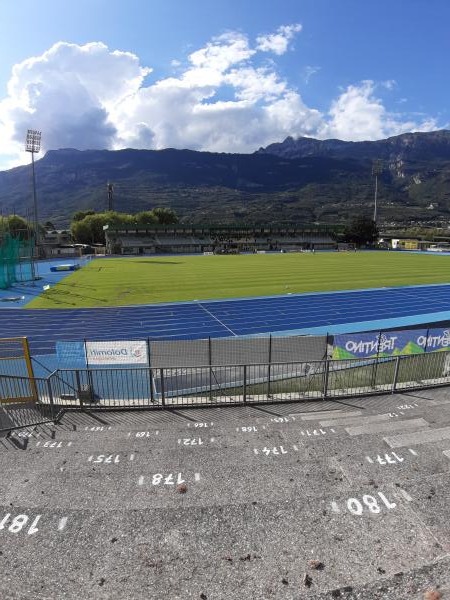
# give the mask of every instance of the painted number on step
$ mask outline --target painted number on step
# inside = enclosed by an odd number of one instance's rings
[[[3,530],[12,533],[20,533],[23,529],[25,534],[31,535],[36,533],[40,530],[37,527],[42,515],[37,515],[31,522],[31,517],[25,514],[20,514],[14,517],[11,513],[7,513],[0,521],[0,531]]]
[[[393,509],[397,506],[395,502],[390,502],[386,496],[382,492],[378,492],[377,495],[363,495],[362,499],[351,497],[346,502],[345,507],[352,515],[361,516],[368,513],[378,514],[387,509],[389,510]],[[336,502],[332,502],[332,510],[335,512],[341,512],[339,506]]]
[[[111,464],[115,463],[116,464],[120,462],[120,456],[119,454],[115,455],[111,454],[112,455],[93,455],[89,456],[88,461],[89,462],[91,462],[95,464]]]
[[[186,438],[178,439],[178,444],[184,445],[187,446],[199,446],[204,444],[204,443],[200,437],[198,438]]]
[[[111,430],[112,427],[111,426],[105,427],[107,426],[97,426],[89,427],[87,426],[83,429],[85,429],[85,431],[97,432]]]
[[[383,455],[378,454],[375,458],[369,457],[371,456],[366,456],[367,462],[372,463],[377,463],[381,465],[398,464],[403,463],[405,459],[401,456],[395,452],[387,453]]]
[[[152,480],[152,485],[156,486],[161,484],[166,485],[179,485],[185,482],[183,478],[181,473],[175,474],[170,473],[166,476],[160,473],[158,473],[153,475]]]

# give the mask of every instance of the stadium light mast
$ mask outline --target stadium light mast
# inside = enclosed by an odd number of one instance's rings
[[[38,219],[38,210],[36,188],[35,166],[34,159],[34,154],[40,152],[41,142],[41,132],[36,130],[29,129],[27,132],[25,150],[31,153],[32,161],[32,174],[33,196],[33,215],[34,237],[35,250],[38,251],[39,236]]]
[[[382,174],[383,169],[383,165],[382,160],[378,159],[374,160],[372,168],[372,174],[375,178],[374,204],[373,222],[377,223],[377,206],[378,184],[378,175]]]
[[[32,177],[33,199],[33,217],[34,239],[34,246],[31,252],[31,267],[32,285],[35,286],[36,274],[36,267],[35,262],[36,258],[39,258],[39,236],[38,215],[38,211],[36,187],[35,167],[34,160],[34,154],[40,152],[41,142],[41,132],[30,128],[27,132],[25,150],[31,153],[32,161]]]

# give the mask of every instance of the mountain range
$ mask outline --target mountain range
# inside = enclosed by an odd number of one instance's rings
[[[374,200],[374,164],[378,164],[378,212],[380,223],[419,224],[436,224],[450,221],[450,131],[442,130],[428,133],[409,133],[377,141],[352,142],[289,137],[281,143],[272,144],[251,154],[231,154],[169,149],[161,150],[96,150],[80,151],[72,149],[49,151],[35,163],[39,217],[40,222],[51,221],[58,227],[66,227],[75,211],[84,209],[107,210],[107,183],[114,185],[113,210],[130,213],[162,206],[174,208],[183,223],[338,223],[360,214],[372,216]],[[0,172],[0,209],[2,214],[31,214],[32,186],[31,165]]]

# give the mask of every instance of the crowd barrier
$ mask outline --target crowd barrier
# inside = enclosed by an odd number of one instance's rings
[[[226,338],[186,341],[90,341],[58,343],[52,369],[45,366],[40,357],[33,357],[33,364],[40,367],[39,377],[30,376],[28,361],[7,349],[0,362],[0,430],[11,428],[12,413],[22,415],[16,426],[54,419],[64,410],[72,408],[141,408],[195,406],[295,401],[377,394],[445,385],[450,384],[450,336],[448,328],[422,329],[327,336],[311,336]]]
[[[67,409],[99,409],[216,406],[231,404],[272,403],[391,393],[450,384],[450,352],[431,352],[418,355],[387,357],[362,360],[357,359],[337,360],[327,358],[319,361],[254,364],[213,365],[178,367],[135,367],[59,369],[44,379],[33,379],[11,376],[0,376],[0,404],[4,411],[10,406],[19,404],[22,399],[34,392],[33,407],[37,410],[42,408],[43,420],[53,419]]]

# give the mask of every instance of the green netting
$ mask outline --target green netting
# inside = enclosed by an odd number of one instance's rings
[[[34,244],[32,239],[28,240],[21,238],[20,236],[16,237],[6,233],[0,237],[0,289],[7,289],[17,282],[31,281],[33,279],[32,256],[33,248]]]

